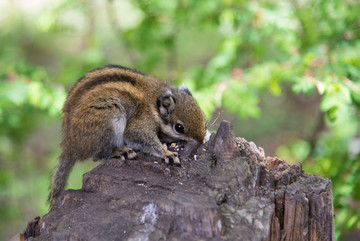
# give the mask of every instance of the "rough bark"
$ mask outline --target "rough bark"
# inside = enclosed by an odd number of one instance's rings
[[[333,210],[331,180],[310,175],[302,171],[301,165],[288,165],[285,161],[272,157],[265,157],[264,151],[251,142],[235,137],[229,122],[222,122],[217,133],[212,135],[208,142],[198,147],[193,142],[169,148],[178,150],[181,161],[181,167],[167,165],[160,160],[140,153],[137,160],[127,160],[109,159],[83,176],[83,186],[81,190],[67,190],[58,198],[49,213],[28,226],[39,231],[35,240],[270,240],[334,240]],[[26,231],[31,234],[31,230]]]

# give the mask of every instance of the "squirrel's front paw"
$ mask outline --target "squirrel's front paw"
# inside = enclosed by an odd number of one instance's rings
[[[164,159],[166,164],[172,163],[176,165],[180,165],[180,160],[178,156],[178,153],[176,152],[166,151],[165,156],[164,154]]]
[[[112,158],[120,158],[122,160],[129,159],[133,159],[137,157],[137,156],[136,152],[132,149],[124,146],[125,147],[118,148],[112,152]]]

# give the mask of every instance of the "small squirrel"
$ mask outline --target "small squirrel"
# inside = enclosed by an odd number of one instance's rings
[[[64,117],[63,122],[63,130],[62,153],[59,158],[59,162],[53,176],[52,187],[49,199],[51,205],[64,189],[70,172],[76,161],[91,158],[95,161],[115,157],[132,159],[136,157],[135,151],[141,151],[164,159],[166,163],[172,162],[180,165],[178,154],[167,150],[162,144],[176,141],[193,139],[200,144],[205,141],[206,129],[206,118],[189,90],[185,86],[177,88],[156,78],[145,75],[129,68],[115,65],[107,65],[107,66],[90,71],[77,81],[70,91],[63,108]]]

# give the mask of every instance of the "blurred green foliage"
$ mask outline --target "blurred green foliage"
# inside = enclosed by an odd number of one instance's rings
[[[0,240],[25,228],[26,221],[47,211],[46,199],[50,173],[56,162],[56,157],[59,153],[61,109],[68,89],[85,72],[109,63],[129,66],[154,75],[188,85],[209,119],[224,108],[238,121],[233,122],[237,135],[261,141],[268,135],[272,138],[269,142],[274,142],[275,136],[289,136],[289,129],[296,133],[278,143],[275,154],[293,163],[303,162],[305,171],[332,179],[337,239],[347,230],[360,229],[360,129],[360,2],[356,0],[289,0],[259,0],[255,1],[239,0],[205,0],[201,1],[183,0],[135,0],[81,1],[59,0],[52,3],[39,1],[31,6],[26,1],[0,1],[0,220]],[[93,163],[76,168],[70,179],[70,188],[80,188],[81,173],[92,168]],[[307,105],[315,106],[310,113]]]

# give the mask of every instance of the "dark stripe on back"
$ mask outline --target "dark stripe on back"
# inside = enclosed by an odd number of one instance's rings
[[[101,76],[94,78],[90,81],[89,81],[84,84],[76,91],[78,95],[79,94],[82,94],[80,93],[86,92],[95,87],[98,85],[99,85],[111,82],[124,82],[129,83],[134,86],[135,86],[136,82],[136,80],[127,75],[111,74],[110,76],[109,74],[107,75]]]
[[[118,65],[114,65],[110,64],[103,67],[96,68],[91,70],[84,75],[86,75],[93,72],[98,71],[100,71],[106,69],[117,69],[126,70],[135,73],[145,76],[146,76],[145,74],[135,69],[127,68],[129,67],[125,67]],[[84,76],[80,77],[82,78],[79,78],[70,90],[68,94],[68,97],[72,92],[77,86],[84,78]],[[127,76],[128,80],[129,79],[131,78]],[[126,78],[126,76],[123,77]]]
[[[86,93],[97,86],[103,84],[113,82],[123,82],[128,83],[134,86],[136,85],[136,80],[125,73],[115,73],[113,74],[105,74],[102,76],[97,77],[87,81],[84,84],[74,91],[75,87],[85,78],[86,78],[86,75],[80,78],[70,91],[68,95],[68,98],[71,94],[72,95],[70,100],[66,107],[71,107],[73,104],[77,102],[84,93]],[[135,70],[128,68],[116,65],[107,65],[106,67],[94,69],[88,73],[101,70],[114,68],[126,70],[137,73],[143,75],[145,75]],[[65,111],[69,111],[69,109],[67,108],[63,110]]]
[[[118,65],[109,64],[102,68],[98,68],[100,69],[107,68],[115,68],[119,69],[126,70],[139,74],[146,76],[145,75],[145,74],[135,69],[130,68]]]

